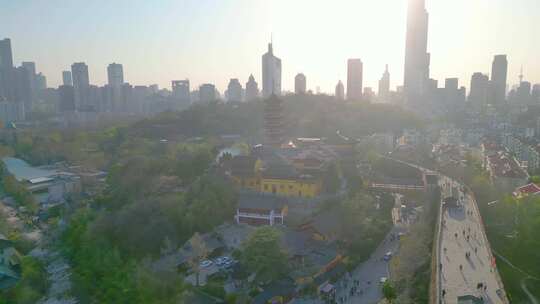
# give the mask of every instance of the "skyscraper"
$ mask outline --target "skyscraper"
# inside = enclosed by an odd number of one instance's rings
[[[347,82],[347,99],[350,101],[359,101],[362,99],[363,85],[363,62],[359,59],[348,59]]]
[[[238,79],[234,78],[235,79],[230,79],[230,81],[228,85],[227,94],[227,100],[231,102],[238,102],[242,101],[242,91],[243,89]]]
[[[407,28],[405,54],[404,81],[404,90],[407,104],[412,105],[415,101],[426,93],[426,86],[429,79],[429,73],[430,55],[427,51],[428,33],[428,22],[429,18],[428,13],[425,7],[425,0],[409,0],[407,18]]]
[[[504,104],[506,99],[507,72],[508,68],[508,63],[506,55],[495,55],[492,65],[491,80],[491,103],[499,106]]]
[[[246,84],[246,93],[245,100],[248,101],[254,100],[254,99],[258,97],[259,93],[258,85],[253,75],[250,75],[247,83]]]
[[[281,74],[282,68],[281,59],[273,55],[273,47],[272,43],[268,43],[268,51],[262,57],[262,86],[263,84],[262,92],[263,98],[268,98],[271,94],[280,95],[281,93]]]
[[[27,70],[34,78],[36,74],[36,66],[35,62],[22,62],[21,66]]]
[[[12,84],[14,84],[13,88],[15,92],[11,101],[24,104],[24,109],[27,110],[31,109],[33,92],[32,86],[33,84],[33,78],[29,70],[21,66],[14,69],[13,81]]]
[[[84,111],[88,110],[89,106],[89,91],[90,87],[88,67],[84,62],[81,62],[72,64],[71,68],[73,80],[74,92],[74,97],[76,110],[80,110]]]
[[[172,83],[172,94],[173,98],[182,104],[190,104],[191,102],[190,86],[190,82],[187,78],[186,80],[173,80]]]
[[[471,107],[476,110],[479,110],[486,106],[488,102],[489,84],[489,77],[479,72],[477,72],[472,75],[471,79],[469,96],[468,101]]]
[[[295,94],[305,94],[306,92],[306,78],[304,74],[302,73],[300,73],[295,76]]]
[[[390,90],[390,75],[388,69],[388,65],[386,65],[385,70],[382,77],[379,81],[379,87],[378,92],[379,98],[384,99],[388,98]]]
[[[63,85],[68,86],[73,86],[72,76],[71,71],[63,71],[62,73]]]
[[[8,38],[4,38],[6,39],[0,40],[0,69],[11,68],[13,68],[13,58],[11,44],[11,40]]]
[[[335,91],[335,95],[338,100],[344,100],[345,98],[344,86],[341,80],[340,80],[336,86]]]
[[[108,85],[112,86],[113,87],[121,87],[124,83],[123,67],[122,64],[112,63],[110,64],[109,64],[107,68],[108,80]]]
[[[531,96],[533,103],[540,104],[540,84],[534,84],[532,90]]]
[[[29,92],[23,93],[28,96],[28,99],[24,101],[26,102],[25,107],[27,109],[31,109],[33,102],[36,100],[39,89],[38,86],[38,77],[36,73],[36,66],[35,62],[22,62],[21,66],[26,72],[26,76],[29,86]]]
[[[518,104],[523,105],[530,105],[532,104],[531,91],[531,83],[527,81],[521,81],[519,87],[517,88],[516,95],[516,100]]]
[[[202,102],[209,102],[217,100],[216,87],[212,84],[202,84],[199,88],[199,101]]]
[[[106,102],[106,106],[102,107],[101,106],[102,110],[111,110],[115,112],[123,112],[126,108],[124,94],[124,84],[123,65],[115,63],[112,63],[107,66],[108,86],[108,99]]]
[[[47,89],[47,79],[45,75],[44,76],[41,72],[36,75],[35,76],[35,81],[36,89],[39,91]]]
[[[7,39],[0,40],[0,101],[4,98],[8,100],[15,100],[15,72],[13,64],[13,59],[10,39],[6,38]]]

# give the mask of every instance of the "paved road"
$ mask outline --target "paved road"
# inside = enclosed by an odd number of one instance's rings
[[[346,276],[336,284],[337,291],[336,296],[337,303],[374,304],[379,302],[382,298],[380,279],[384,277],[388,278],[389,274],[388,269],[389,262],[383,260],[384,255],[390,251],[394,254],[397,250],[399,245],[398,239],[390,240],[392,234],[397,236],[400,230],[395,227],[370,257],[370,258],[359,266],[350,276]],[[357,293],[351,296],[350,291],[354,284],[354,280],[358,280],[359,284],[357,288]],[[340,297],[343,297],[344,302],[340,302]]]
[[[448,196],[453,188],[458,187],[459,207],[442,208],[441,222],[442,220],[439,251],[440,261],[438,269],[439,275],[441,303],[455,304],[459,296],[470,295],[484,298],[484,303],[508,303],[505,297],[497,294],[498,290],[502,288],[498,280],[497,268],[492,264],[492,257],[489,245],[486,239],[483,224],[474,199],[461,191],[461,185],[443,176],[441,180],[444,195]],[[481,288],[477,287],[482,284]]]
[[[337,292],[336,297],[337,303],[372,304],[378,303],[382,298],[381,286],[380,279],[389,277],[389,262],[384,260],[384,255],[388,252],[396,253],[399,248],[399,242],[396,238],[400,232],[404,232],[405,228],[395,225],[393,229],[389,232],[384,240],[372,254],[368,260],[364,262],[355,269],[352,274],[341,279],[336,285]],[[351,289],[354,285],[355,280],[359,281],[356,292],[351,297]],[[396,199],[396,205],[400,207],[401,203],[399,195]],[[343,297],[343,303],[339,300]]]

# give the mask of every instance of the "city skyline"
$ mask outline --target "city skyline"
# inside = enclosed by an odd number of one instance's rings
[[[121,6],[121,1],[110,4],[100,1],[85,5],[76,22],[68,18],[81,3],[75,1],[55,12],[46,12],[41,18],[26,18],[28,23],[23,32],[15,19],[23,13],[30,15],[43,14],[43,2],[1,3],[7,8],[0,13],[0,18],[7,21],[2,36],[11,38],[15,64],[25,61],[35,61],[38,71],[46,75],[50,86],[56,87],[62,83],[62,70],[68,70],[71,63],[83,61],[89,66],[90,82],[101,86],[107,82],[107,65],[113,62],[123,64],[126,81],[136,85],[157,83],[161,87],[170,88],[170,80],[189,78],[194,88],[204,83],[214,83],[220,92],[224,92],[230,79],[237,78],[244,84],[252,73],[261,84],[260,58],[272,32],[275,51],[283,61],[283,91],[294,91],[294,76],[301,71],[310,79],[308,90],[320,87],[322,92],[333,92],[337,81],[346,81],[346,63],[348,58],[361,58],[364,64],[364,87],[377,88],[380,72],[388,63],[392,72],[391,89],[403,84],[403,70],[407,6],[405,1],[384,0],[360,3],[342,1],[332,5],[302,1],[287,5],[279,0],[273,3],[236,1],[245,9],[235,12],[235,3],[213,5],[206,0],[196,4],[188,1],[181,4],[165,1],[154,7],[137,2],[126,10],[133,16],[132,20],[122,14],[116,16],[109,12]],[[490,74],[493,55],[507,54],[509,63],[508,82],[510,86],[518,83],[519,68],[524,65],[525,79],[533,83],[540,82],[540,62],[533,54],[538,53],[540,42],[533,40],[533,21],[537,17],[531,9],[535,3],[530,0],[512,2],[479,0],[473,2],[461,0],[449,3],[439,0],[425,1],[430,17],[428,50],[431,54],[431,77],[442,83],[447,77],[457,77],[468,89],[470,78],[475,71]],[[172,26],[181,8],[199,17],[197,23],[188,27]],[[343,12],[344,16],[331,24],[316,24],[329,10]],[[298,23],[294,23],[298,10],[310,5],[311,14]],[[139,18],[144,18],[146,29],[127,30]],[[39,22],[44,20],[52,22],[46,32],[40,31]],[[460,24],[450,22],[456,14],[462,16]],[[58,42],[43,48],[44,42],[52,39]],[[377,28],[377,31],[365,31],[364,28]],[[95,36],[95,26],[102,30]],[[219,36],[226,33],[229,41]],[[316,58],[323,58],[325,62],[319,63]],[[387,10],[388,5],[392,5],[395,9]],[[219,24],[228,24],[222,30]],[[360,37],[356,40],[345,37]]]

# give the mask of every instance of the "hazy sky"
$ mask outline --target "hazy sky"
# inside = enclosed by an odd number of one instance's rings
[[[376,87],[387,62],[390,66],[392,88],[402,83],[406,13],[406,0],[141,0],[0,0],[0,38],[7,37],[12,39],[15,62],[36,61],[38,70],[48,77],[49,86],[57,87],[61,80],[61,71],[69,68],[72,62],[85,61],[89,66],[91,83],[102,84],[106,81],[106,65],[112,62],[123,63],[126,81],[136,85],[157,83],[162,87],[170,87],[170,80],[189,78],[193,88],[204,82],[215,83],[222,93],[230,78],[239,78],[243,85],[251,72],[261,85],[261,57],[273,32],[275,54],[283,60],[283,88],[290,91],[294,86],[294,75],[299,72],[306,74],[309,89],[332,92],[338,80],[346,80],[346,58],[359,57],[364,63],[364,86]],[[534,83],[540,81],[540,12],[538,0],[426,0],[430,15],[429,50],[432,54],[431,75],[442,83],[446,77],[460,77],[460,83],[468,87],[471,74],[477,71],[489,73],[493,54],[505,53],[509,56],[509,83],[516,83],[521,64],[527,79]]]

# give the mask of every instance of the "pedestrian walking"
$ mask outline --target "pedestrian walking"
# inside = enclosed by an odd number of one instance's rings
[[[460,264],[459,266],[459,270],[462,271],[463,270],[463,266]]]

